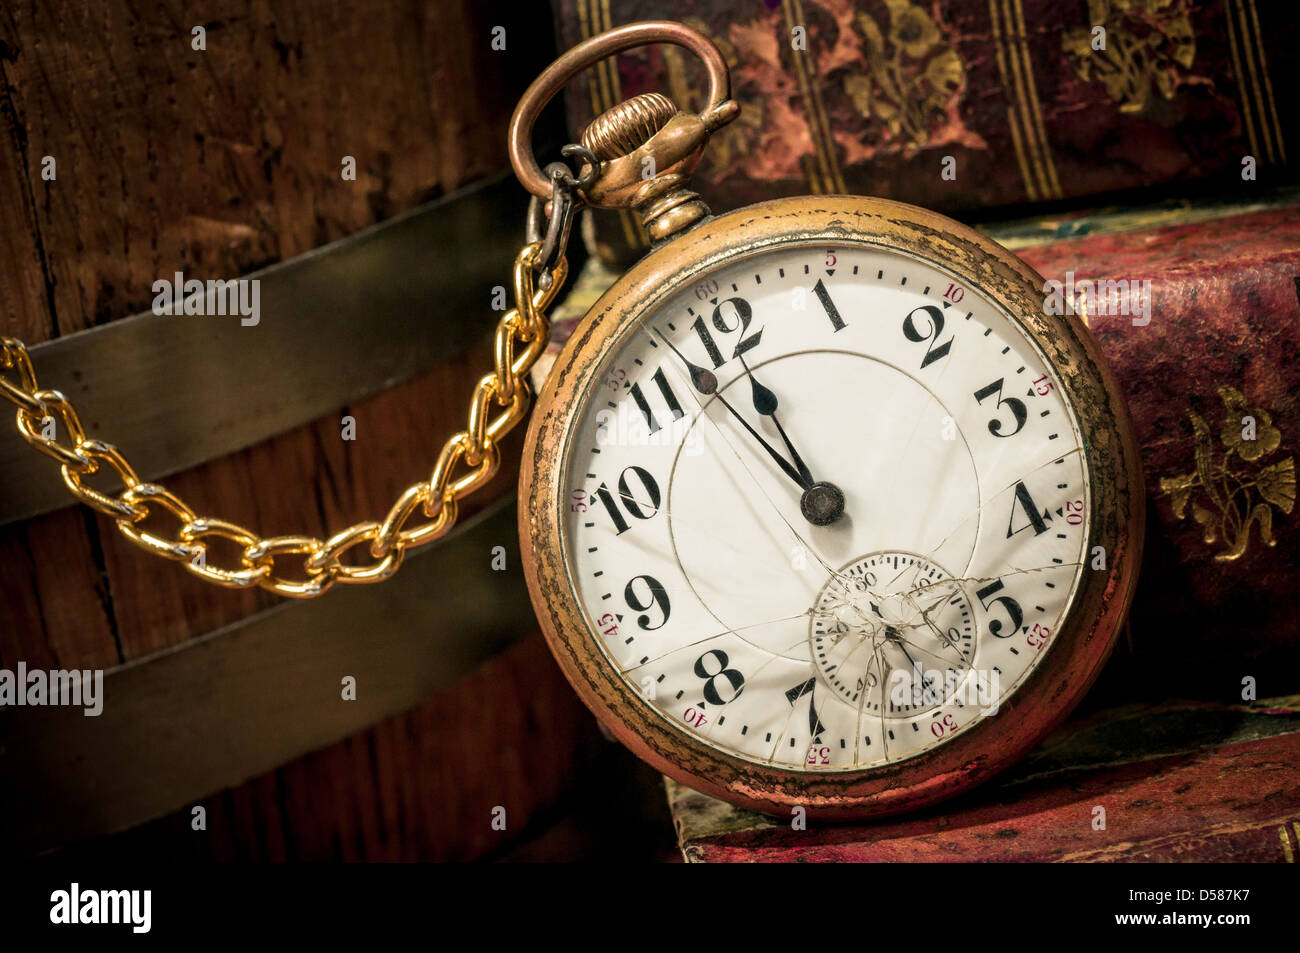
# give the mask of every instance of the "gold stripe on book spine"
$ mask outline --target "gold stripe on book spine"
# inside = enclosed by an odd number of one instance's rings
[[[1032,111],[1037,103],[1036,96],[1031,100],[1025,91],[1025,76],[1032,87],[1032,77],[1026,55],[1023,25],[1017,31],[1013,24],[1010,1],[990,0],[989,8],[994,45],[1005,94],[1008,101],[1008,123],[1027,195],[1031,201],[1056,197],[1061,194],[1050,155],[1046,151],[1045,137],[1036,126]]]
[[[806,107],[809,128],[815,152],[815,163],[806,164],[810,188],[814,194],[834,194],[847,192],[835,154],[835,146],[816,77],[811,74],[806,61],[807,52],[794,50],[792,58],[796,76]],[[791,35],[795,26],[808,27],[800,0],[783,0],[782,6],[786,21],[787,35]]]
[[[1277,157],[1274,161],[1287,162],[1281,126],[1278,117],[1272,87],[1255,0],[1247,0],[1252,28],[1250,32],[1255,42],[1263,83],[1260,112],[1265,122],[1271,119],[1274,137],[1277,144]],[[1267,115],[1264,107],[1267,103]]]
[[[1028,94],[1026,106],[1027,114],[1032,121],[1042,165],[1042,173],[1048,187],[1050,197],[1059,197],[1063,195],[1045,132],[1041,107],[1033,75],[1028,45],[1027,32],[1021,0],[1013,0],[1018,33],[1015,47],[1023,62],[1023,82]]]
[[[1252,103],[1245,73],[1241,64],[1241,54],[1239,53],[1238,32],[1235,27],[1231,0],[1225,3],[1224,12],[1234,73],[1236,78],[1240,96],[1241,112],[1249,147],[1253,156],[1259,156],[1259,147],[1254,124]]]
[[[1016,111],[1012,106],[1007,109],[1007,121],[1011,132],[1013,143],[1021,173],[1028,197],[1032,201],[1037,201],[1040,197],[1037,185],[1030,173],[1024,142],[1019,127],[1019,118]]]
[[[1258,114],[1265,155],[1270,162],[1276,162],[1276,155],[1273,147],[1272,134],[1264,109],[1253,47],[1255,38],[1246,15],[1245,4],[1239,1],[1236,5],[1239,22],[1242,53],[1246,66],[1246,72],[1243,76],[1243,87],[1247,81],[1249,85],[1249,93],[1253,100],[1253,104]]]

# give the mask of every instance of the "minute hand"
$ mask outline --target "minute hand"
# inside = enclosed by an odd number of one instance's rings
[[[717,377],[710,371],[694,364],[670,341],[659,330],[655,329],[657,335],[687,367],[691,382],[696,391],[703,395],[716,397],[725,407],[771,457],[784,473],[802,489],[807,490],[812,484],[811,478],[806,478],[759,434],[718,391]]]

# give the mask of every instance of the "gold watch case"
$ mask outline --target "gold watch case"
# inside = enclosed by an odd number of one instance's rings
[[[845,195],[777,199],[708,219],[647,254],[599,299],[569,339],[538,399],[527,434],[519,488],[519,525],[524,568],[532,601],[553,654],[580,697],[625,746],[660,771],[693,788],[752,809],[786,815],[798,804],[820,819],[845,819],[907,811],[965,791],[1019,760],[1080,701],[1112,650],[1136,585],[1144,526],[1144,497],[1138,450],[1125,401],[1088,331],[1074,316],[1045,314],[1043,279],[1009,251],[961,224],[927,210],[886,200]],[[1106,570],[1083,569],[1073,602],[1049,652],[995,716],[986,717],[945,744],[892,765],[832,774],[800,772],[741,760],[697,740],[666,718],[623,678],[606,655],[579,602],[564,559],[562,505],[566,443],[606,359],[632,329],[672,295],[729,262],[778,246],[827,244],[874,247],[927,262],[979,291],[1015,321],[1053,366],[1080,426],[1091,499],[1089,551],[1104,546]]]

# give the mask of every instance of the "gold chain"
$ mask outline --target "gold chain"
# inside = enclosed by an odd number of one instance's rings
[[[87,438],[74,408],[59,391],[39,388],[27,348],[16,339],[0,338],[0,393],[17,407],[16,426],[29,445],[60,463],[64,482],[74,497],[112,519],[124,536],[148,551],[180,563],[200,578],[227,588],[260,587],[286,597],[317,597],[336,583],[368,583],[388,578],[398,569],[407,551],[445,536],[457,519],[457,503],[494,477],[500,465],[499,441],[525,417],[532,400],[527,374],[548,344],[550,324],[546,311],[565,280],[568,263],[560,256],[543,287],[535,287],[533,275],[543,244],[537,241],[522,248],[513,266],[516,307],[503,315],[496,328],[493,371],[479,380],[471,400],[466,429],[446,440],[428,481],[413,484],[397,500],[383,520],[358,523],[324,540],[308,536],[263,537],[225,520],[198,516],[185,502],[161,486],[142,482],[113,444]],[[225,538],[243,548],[238,568],[223,568],[207,564],[207,538]],[[84,484],[81,480],[105,467],[119,477],[124,487],[115,497]],[[158,507],[177,520],[175,536],[169,539],[139,525]],[[276,572],[275,559],[286,554],[304,557],[301,578],[289,579]],[[371,564],[344,563],[343,557],[350,549],[368,541]],[[427,522],[407,528],[418,509]],[[55,421],[54,436],[46,437],[47,421]],[[58,432],[67,434],[67,443],[58,442]],[[494,405],[502,409],[489,419]],[[16,381],[5,375],[16,371]]]

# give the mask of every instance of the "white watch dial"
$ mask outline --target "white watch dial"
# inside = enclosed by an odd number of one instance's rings
[[[1078,425],[1054,371],[1018,326],[971,285],[910,257],[856,245],[789,245],[734,261],[665,300],[619,340],[565,439],[562,543],[573,589],[608,660],[666,720],[701,742],[748,761],[805,771],[862,770],[907,758],[944,743],[1002,706],[1052,647],[1087,559],[1089,493]]]

